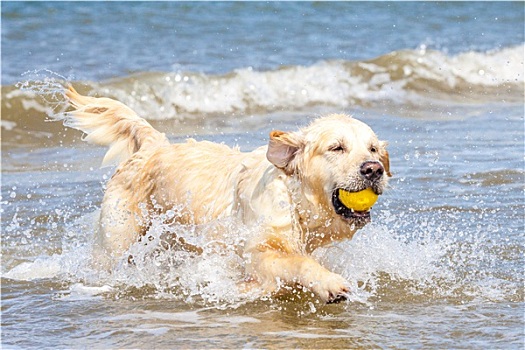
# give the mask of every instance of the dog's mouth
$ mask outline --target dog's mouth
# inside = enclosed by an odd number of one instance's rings
[[[346,219],[359,222],[365,223],[369,222],[371,217],[370,212],[374,203],[377,198],[377,194],[370,188],[360,191],[348,191],[341,188],[336,188],[332,194],[332,203],[336,213]]]

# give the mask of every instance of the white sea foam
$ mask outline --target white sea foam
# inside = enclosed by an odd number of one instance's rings
[[[55,255],[50,257],[39,257],[30,262],[24,262],[16,266],[2,275],[2,277],[17,280],[21,280],[30,281],[38,279],[54,278],[58,276],[63,269],[62,268],[59,255]]]
[[[322,61],[310,66],[285,66],[271,71],[257,71],[249,67],[237,69],[225,75],[212,75],[192,72],[142,73],[99,83],[82,82],[92,89],[92,94],[114,97],[128,105],[146,119],[180,119],[222,114],[227,118],[240,114],[279,111],[292,111],[305,110],[315,106],[329,106],[343,110],[355,106],[369,106],[389,104],[407,104],[426,105],[429,100],[447,103],[492,102],[507,101],[520,103],[523,97],[524,71],[524,45],[487,52],[466,52],[452,56],[426,49],[397,51],[366,61]],[[7,107],[22,104],[23,109],[34,109],[51,114],[50,104],[54,110],[64,107],[56,99],[57,87],[63,77],[55,73],[44,70],[28,73],[27,80],[16,85],[24,91],[8,91],[2,103]],[[46,95],[45,100],[35,95]]]
[[[272,71],[255,71],[250,68],[239,69],[227,75],[217,76],[190,73],[150,74],[129,79],[133,81],[132,89],[119,89],[121,81],[96,90],[104,94],[114,95],[145,115],[153,119],[177,118],[189,114],[218,114],[247,113],[255,111],[299,110],[318,105],[332,106],[344,109],[354,105],[366,105],[385,102],[421,104],[428,98],[436,98],[436,91],[444,99],[472,101],[501,100],[501,88],[506,87],[505,98],[521,100],[523,92],[523,53],[524,45],[485,53],[471,51],[450,57],[439,51],[416,50],[396,52],[367,61],[358,62],[336,61],[323,61],[311,66],[291,66]]]
[[[8,131],[10,131],[14,129],[15,128],[17,124],[14,122],[4,120],[0,120],[0,127]]]

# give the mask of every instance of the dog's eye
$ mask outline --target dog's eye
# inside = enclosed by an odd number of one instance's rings
[[[370,152],[375,153],[377,152],[377,148],[373,146],[370,148]]]
[[[330,151],[335,152],[343,152],[345,151],[344,147],[340,144],[336,144],[338,145],[334,145],[329,148]]]

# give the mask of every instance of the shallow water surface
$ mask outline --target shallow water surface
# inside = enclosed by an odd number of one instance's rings
[[[523,25],[523,3],[213,3],[2,3],[2,125],[2,285],[2,347],[13,349],[44,348],[483,348],[522,349],[524,345],[524,193],[523,32],[515,29]],[[113,97],[125,102],[176,142],[192,137],[220,142],[249,151],[266,143],[271,130],[294,130],[321,114],[344,111],[369,124],[382,140],[388,140],[393,178],[373,210],[373,221],[350,240],[314,251],[314,257],[346,278],[351,286],[350,300],[326,306],[305,290],[292,290],[285,295],[271,297],[239,292],[237,286],[243,279],[243,261],[233,248],[219,253],[211,247],[200,256],[174,251],[155,251],[155,246],[136,244],[131,249],[137,265],[120,264],[111,274],[91,268],[90,257],[104,186],[115,168],[98,168],[106,150],[82,142],[80,133],[46,120],[46,115],[60,112],[65,106],[56,93],[59,85],[69,81],[82,92]],[[152,236],[170,229],[192,241],[210,227],[166,226],[159,221],[152,226]],[[254,229],[225,218],[221,223],[228,233],[223,242],[234,248],[236,234]]]

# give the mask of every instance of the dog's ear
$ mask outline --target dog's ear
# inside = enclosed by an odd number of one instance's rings
[[[293,161],[296,155],[301,149],[303,146],[302,138],[297,134],[273,130],[270,134],[270,138],[266,155],[268,160],[278,168],[282,169],[289,175],[293,173],[294,171]]]
[[[385,170],[386,174],[388,177],[392,177],[392,175],[390,171],[390,165],[389,154],[386,148],[387,146],[387,142],[382,140],[381,145],[381,149],[379,154],[380,156],[380,162],[382,163]]]

